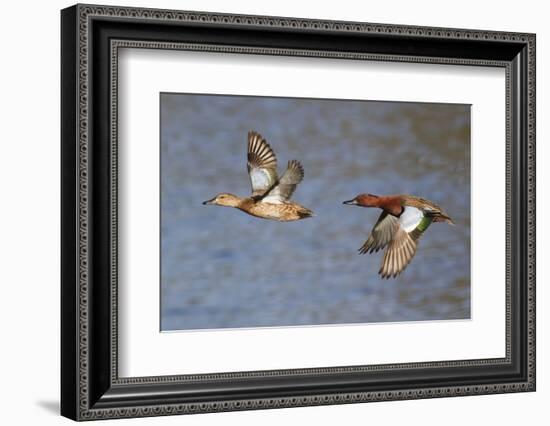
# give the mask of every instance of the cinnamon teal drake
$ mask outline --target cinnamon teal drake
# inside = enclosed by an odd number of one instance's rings
[[[377,207],[383,210],[372,230],[370,235],[365,243],[359,250],[361,254],[377,252],[387,246],[382,261],[379,273],[383,278],[396,277],[405,269],[415,255],[419,239],[433,222],[444,222],[454,225],[452,219],[436,204],[426,199],[410,195],[400,195],[380,196],[369,194],[361,194],[351,200],[345,201],[344,204],[366,207]]]
[[[216,205],[236,208],[248,214],[256,217],[284,222],[298,220],[314,216],[312,211],[290,200],[297,186],[304,179],[304,171],[300,162],[293,160],[289,161],[287,169],[279,179],[277,172],[277,160],[274,152],[265,139],[258,132],[250,131],[248,137],[247,168],[252,188],[251,196],[243,198],[227,193],[221,193],[210,200],[204,201],[204,205]]]

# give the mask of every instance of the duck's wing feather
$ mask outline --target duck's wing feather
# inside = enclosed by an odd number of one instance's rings
[[[427,215],[431,216],[434,222],[445,222],[454,225],[453,221],[448,215],[440,206],[433,202],[427,199],[410,195],[404,196],[405,205],[417,208],[421,210]]]
[[[275,154],[265,139],[258,132],[250,131],[248,135],[247,166],[252,188],[252,195],[263,195],[277,183],[277,160]]]
[[[286,170],[279,180],[261,201],[269,203],[281,203],[290,199],[297,186],[304,178],[304,170],[301,164],[296,160],[292,160],[288,162],[288,166]]]
[[[364,245],[359,249],[359,253],[363,254],[368,253],[376,252],[388,245],[392,239],[395,231],[395,226],[398,222],[398,220],[395,216],[391,215],[384,211],[383,210]]]
[[[384,254],[379,272],[382,278],[386,278],[395,277],[401,273],[407,266],[410,263],[416,252],[417,244],[416,240],[397,222],[394,226],[394,230],[393,237]]]
[[[430,211],[443,212],[443,210],[440,206],[433,202],[425,198],[412,195],[403,195],[402,198],[406,206],[416,207],[425,211]]]
[[[404,208],[398,220],[402,228],[407,232],[411,232],[416,229],[423,219],[424,219],[425,215],[424,211],[416,207],[406,205]]]

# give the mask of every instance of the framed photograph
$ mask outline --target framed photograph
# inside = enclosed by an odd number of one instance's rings
[[[531,34],[86,5],[76,5],[61,11],[62,87],[62,340],[61,413],[74,420],[85,420],[486,394],[535,390],[535,34]]]

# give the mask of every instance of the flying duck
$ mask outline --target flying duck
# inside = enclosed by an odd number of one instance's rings
[[[415,255],[419,239],[433,222],[444,222],[454,225],[452,219],[436,204],[426,199],[410,195],[399,195],[379,196],[371,194],[361,194],[343,204],[367,207],[376,207],[381,208],[382,212],[372,230],[370,235],[365,243],[359,250],[361,254],[377,252],[386,247],[379,272],[382,278],[396,277],[405,269]]]
[[[304,169],[298,160],[290,160],[286,170],[280,178],[277,173],[277,160],[274,152],[265,139],[258,133],[254,131],[248,131],[247,168],[252,188],[252,195],[244,198],[228,193],[220,193],[213,198],[202,203],[206,205],[214,205],[232,207],[236,208],[250,215],[260,218],[285,222],[298,220],[314,216],[312,211],[290,200],[297,186],[304,179]]]

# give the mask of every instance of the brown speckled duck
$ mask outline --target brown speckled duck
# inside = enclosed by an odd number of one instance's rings
[[[387,246],[382,261],[379,273],[383,278],[396,277],[405,269],[415,255],[419,239],[430,225],[434,222],[444,222],[455,225],[450,217],[436,204],[426,199],[410,195],[400,195],[380,196],[369,194],[361,194],[351,200],[345,201],[344,204],[366,207],[377,207],[383,210],[372,230],[370,235],[365,243],[359,250],[361,254],[377,252]]]
[[[312,211],[290,200],[298,184],[303,180],[304,172],[302,165],[296,160],[289,161],[287,169],[279,179],[277,172],[277,162],[275,154],[264,138],[258,132],[250,131],[248,137],[247,167],[252,187],[252,196],[243,198],[227,193],[221,193],[212,199],[202,202],[206,205],[216,205],[236,208],[256,217],[284,222],[298,220],[314,216]]]

